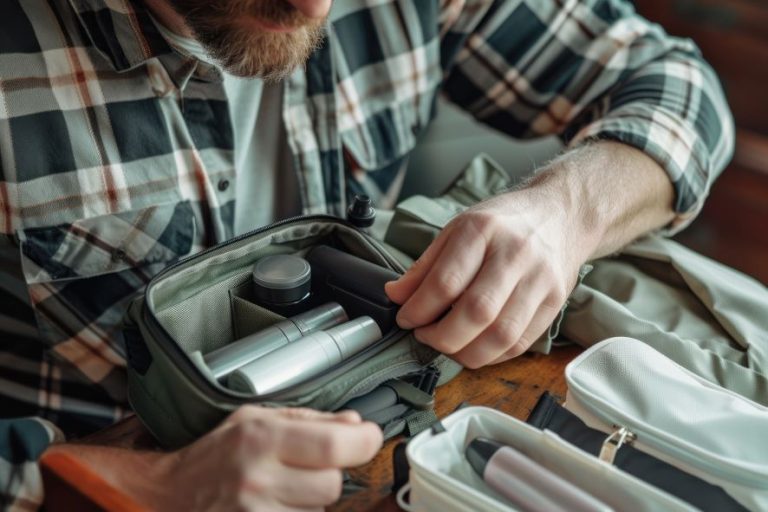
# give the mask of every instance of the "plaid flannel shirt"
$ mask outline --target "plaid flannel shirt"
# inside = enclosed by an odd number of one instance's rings
[[[7,0],[0,9],[0,321],[0,404],[0,493],[0,503],[21,509],[33,508],[42,498],[35,458],[56,435],[55,424],[69,435],[79,435],[114,422],[125,414],[125,352],[118,324],[129,300],[160,269],[179,258],[232,237],[236,177],[228,106],[219,70],[175,53],[159,34],[140,0]],[[661,164],[674,184],[679,225],[693,217],[732,152],[733,125],[716,77],[690,41],[668,37],[660,28],[636,16],[624,0],[411,0],[338,1],[333,6],[326,42],[285,83],[283,118],[305,213],[341,213],[350,194],[363,191],[382,201],[392,196],[410,150],[433,115],[436,94],[442,92],[481,121],[520,139],[558,133],[570,145],[591,138],[618,140],[641,149]]]

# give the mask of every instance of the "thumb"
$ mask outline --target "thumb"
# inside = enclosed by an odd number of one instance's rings
[[[443,230],[406,272],[397,281],[391,281],[385,284],[385,292],[390,299],[397,304],[402,305],[406,302],[417,289],[426,276],[441,252],[446,243],[450,226]]]

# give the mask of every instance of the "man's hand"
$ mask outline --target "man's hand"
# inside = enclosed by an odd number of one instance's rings
[[[132,452],[127,450],[87,446],[62,445],[50,449],[68,451],[83,460],[115,486],[152,510],[255,510],[264,511],[317,510],[338,500],[342,486],[341,468],[357,466],[366,463],[376,454],[382,443],[382,433],[376,425],[361,421],[358,414],[351,411],[334,414],[305,409],[276,409],[244,405],[213,431],[185,448],[173,453]]]
[[[416,329],[418,339],[469,368],[476,368],[508,359],[523,353],[553,321],[575,283],[579,268],[585,257],[584,250],[575,246],[563,210],[554,208],[527,190],[504,194],[480,204],[455,218],[400,280],[388,284],[386,290],[393,302],[403,304],[398,316],[399,326]]]
[[[385,288],[392,301],[402,305],[397,320],[402,328],[414,328],[417,339],[446,354],[468,368],[475,368],[504,361],[521,354],[550,326],[575,285],[580,266],[589,259],[612,252],[652,229],[660,227],[672,220],[672,186],[661,167],[640,151],[618,143],[602,142],[569,152],[540,173],[525,187],[493,198],[477,205],[453,219],[405,275]]]

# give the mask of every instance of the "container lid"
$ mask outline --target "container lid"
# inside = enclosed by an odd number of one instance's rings
[[[272,255],[260,259],[253,265],[252,276],[256,296],[265,301],[275,303],[289,303],[301,300],[309,293],[311,286],[311,266],[304,258],[293,255]]]

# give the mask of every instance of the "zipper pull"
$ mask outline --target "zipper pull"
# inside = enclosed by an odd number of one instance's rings
[[[430,410],[434,405],[434,396],[425,392],[411,384],[399,379],[393,379],[384,383],[383,385],[392,389],[398,397],[400,403],[405,403],[418,410]]]
[[[614,425],[615,430],[603,443],[598,458],[610,464],[613,464],[618,450],[625,444],[629,445],[636,440],[637,436],[626,427]]]

